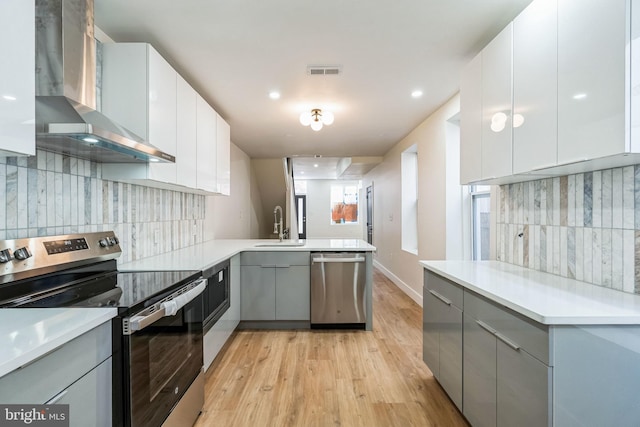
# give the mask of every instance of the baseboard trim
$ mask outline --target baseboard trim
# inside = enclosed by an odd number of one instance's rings
[[[401,290],[406,294],[413,300],[421,307],[423,306],[423,297],[417,292],[398,277],[385,267],[376,260],[374,260],[373,265],[377,268],[390,280]]]

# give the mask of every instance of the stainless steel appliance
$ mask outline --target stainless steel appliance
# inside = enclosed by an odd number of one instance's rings
[[[200,271],[147,272],[118,272],[115,259],[121,252],[118,240],[113,232],[83,234],[0,241],[0,307],[26,308],[43,307],[116,307],[118,314],[113,321],[113,425],[130,427],[191,426],[202,409],[204,399],[203,350],[203,291],[207,285]]]
[[[216,322],[230,307],[230,262],[227,260],[208,269],[203,272],[203,276],[207,281],[207,285],[204,294],[204,333],[206,334]]]
[[[365,329],[366,318],[365,299],[365,286],[366,280],[365,255],[358,253],[312,253],[311,258],[311,328],[344,328]]]
[[[93,0],[36,0],[36,127],[38,148],[101,162],[132,163],[155,161],[164,162],[175,162],[175,157],[159,149],[97,111],[96,80],[96,54],[94,32]]]

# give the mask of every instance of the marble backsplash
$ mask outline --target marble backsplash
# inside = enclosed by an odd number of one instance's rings
[[[640,165],[624,167],[500,186],[497,216],[497,259],[502,261],[631,293],[640,293]]]
[[[162,253],[199,243],[203,240],[206,204],[204,196],[111,181],[101,180],[101,164],[85,160],[38,150],[35,157],[0,157],[0,240],[17,238],[113,230],[120,239],[123,253],[119,261],[126,262]]]

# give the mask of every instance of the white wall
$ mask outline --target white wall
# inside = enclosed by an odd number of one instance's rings
[[[357,184],[357,181],[334,180],[307,180],[307,195],[306,199],[307,207],[307,238],[346,238],[363,239],[364,219],[363,211],[364,205],[362,190],[359,194],[358,207],[359,220],[358,224],[331,224],[331,209],[330,200],[331,186],[337,184]]]
[[[448,120],[459,112],[459,96],[456,95],[444,104],[387,153],[384,157],[384,161],[365,176],[362,183],[365,188],[374,182],[374,232],[373,243],[378,249],[374,258],[377,265],[404,291],[418,303],[422,304],[422,292],[423,270],[418,263],[419,260],[446,260],[447,250],[447,238],[446,233],[448,220],[447,213],[447,190],[446,177]],[[413,144],[418,144],[418,255],[401,250],[401,153]],[[453,221],[460,223],[459,217]]]
[[[251,199],[251,162],[248,156],[234,144],[231,144],[231,191],[229,196],[207,196],[207,202],[205,232],[205,240],[216,239],[243,238],[255,238],[258,236],[252,236],[252,228],[257,232],[257,228],[251,225],[257,218]]]

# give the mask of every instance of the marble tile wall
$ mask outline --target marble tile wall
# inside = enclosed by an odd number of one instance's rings
[[[206,205],[205,196],[110,181],[101,179],[101,164],[93,162],[38,150],[35,157],[0,157],[0,240],[29,237],[110,230],[114,230],[120,239],[123,252],[120,261],[125,262],[167,252],[202,242]]]
[[[640,293],[640,165],[624,167],[500,186],[497,216],[497,259],[510,263],[632,293]]]

